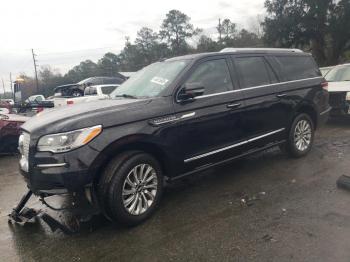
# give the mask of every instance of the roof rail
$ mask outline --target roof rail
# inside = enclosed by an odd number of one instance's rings
[[[221,52],[246,52],[253,51],[270,52],[286,52],[299,53],[303,53],[303,51],[299,49],[278,48],[234,48],[228,47],[230,48],[225,48],[220,51]]]

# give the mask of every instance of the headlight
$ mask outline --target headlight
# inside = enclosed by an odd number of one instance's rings
[[[64,133],[52,134],[41,137],[38,143],[37,148],[38,151],[47,151],[51,152],[56,153],[66,152],[80,147],[87,144],[102,132],[102,125],[92,127],[76,130]]]
[[[347,92],[346,96],[346,100],[350,101],[350,92]]]

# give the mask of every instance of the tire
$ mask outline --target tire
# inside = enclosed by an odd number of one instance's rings
[[[161,198],[163,187],[163,177],[161,168],[159,162],[151,155],[138,151],[130,151],[121,154],[112,160],[105,169],[98,185],[98,192],[100,207],[105,216],[112,221],[130,226],[138,225],[150,217],[154,212],[159,204]],[[139,175],[134,176],[135,172]],[[144,181],[142,183],[142,177]]]
[[[308,154],[312,147],[314,139],[314,124],[310,116],[304,113],[303,113],[296,116],[291,126],[286,144],[282,145],[282,149],[284,149],[291,157],[298,158],[302,157]]]

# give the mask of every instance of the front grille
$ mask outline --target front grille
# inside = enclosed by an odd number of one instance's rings
[[[329,103],[331,107],[335,109],[340,108],[341,108],[345,105],[346,99],[346,92],[333,92],[329,93]]]

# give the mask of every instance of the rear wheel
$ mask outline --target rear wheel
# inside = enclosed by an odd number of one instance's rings
[[[286,144],[282,147],[290,156],[295,157],[301,157],[306,155],[311,149],[313,144],[314,136],[314,125],[312,120],[309,115],[303,113],[298,115],[294,120],[290,129],[288,139]]]
[[[145,153],[135,151],[133,152],[127,152],[119,156],[110,162],[105,171],[99,186],[99,196],[103,210],[107,217],[113,221],[128,225],[136,225],[149,218],[156,209],[160,201],[162,193],[163,185],[162,181],[163,179],[161,168],[157,160],[152,156]]]

